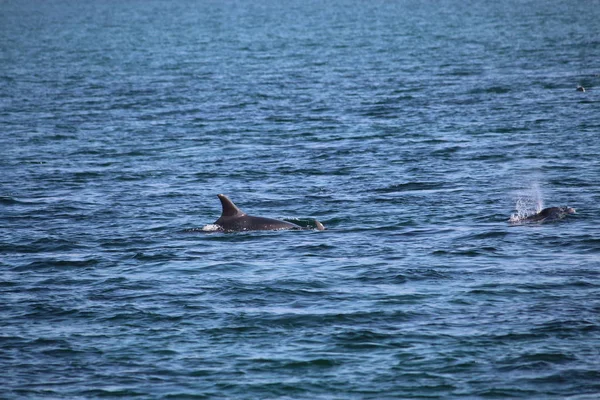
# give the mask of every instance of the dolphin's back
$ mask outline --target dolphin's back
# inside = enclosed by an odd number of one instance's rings
[[[243,215],[245,216],[231,218],[223,217],[218,219],[215,223],[227,231],[239,231],[262,230],[278,230],[297,229],[301,229],[301,227],[295,224],[285,221],[262,217],[253,217],[255,216]]]
[[[546,208],[542,210],[538,213],[528,217],[524,219],[524,221],[537,222],[542,222],[562,219],[569,214],[575,213],[574,209],[566,207],[549,207],[551,208]]]

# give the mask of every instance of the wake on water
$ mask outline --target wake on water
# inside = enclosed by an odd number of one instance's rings
[[[215,232],[222,231],[223,229],[220,225],[214,224],[208,224],[204,226],[203,226],[201,230],[207,232]]]
[[[308,229],[321,230],[325,230],[326,228],[320,222],[315,219],[301,219],[295,218],[293,219],[282,219],[285,221],[293,223],[297,225],[302,228]],[[208,224],[200,228],[192,228],[185,231],[188,232],[197,232],[201,231],[206,232],[222,232],[224,228],[217,224]]]

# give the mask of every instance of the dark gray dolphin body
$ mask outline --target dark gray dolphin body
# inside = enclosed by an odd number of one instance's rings
[[[226,196],[222,194],[217,194],[222,204],[222,216],[214,223],[226,231],[240,231],[263,230],[284,230],[305,229],[302,227],[292,223],[269,218],[250,216],[241,210]],[[325,229],[321,222],[315,221],[316,225],[316,229],[321,230]]]
[[[563,218],[569,214],[575,214],[575,209],[570,207],[550,207],[542,210],[538,213],[523,219],[523,221],[532,222],[543,222],[553,220],[558,220]]]

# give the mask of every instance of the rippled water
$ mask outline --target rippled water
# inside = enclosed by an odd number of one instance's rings
[[[595,399],[600,393],[600,196],[599,29],[599,1],[414,2],[410,1],[199,1],[47,2],[7,0],[0,3],[0,321],[0,384],[4,398],[254,398],[258,399],[513,398]],[[222,233],[188,232],[214,222],[221,215],[217,193],[225,193],[247,213],[281,219],[316,218],[325,224],[327,231]],[[512,213],[539,204],[575,207],[578,213],[555,223],[513,226],[507,222]]]

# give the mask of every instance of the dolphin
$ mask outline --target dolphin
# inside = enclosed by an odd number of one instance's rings
[[[220,217],[214,224],[219,227],[219,230],[230,231],[275,230],[293,230],[306,229],[299,225],[292,223],[269,218],[252,216],[248,215],[236,206],[228,197],[223,194],[217,194],[222,204],[222,213]],[[315,220],[316,230],[325,230],[324,226],[318,221]]]
[[[546,208],[535,214],[527,217],[521,221],[534,222],[541,222],[558,220],[563,218],[570,214],[576,214],[576,209],[569,207],[549,207],[551,208]]]

